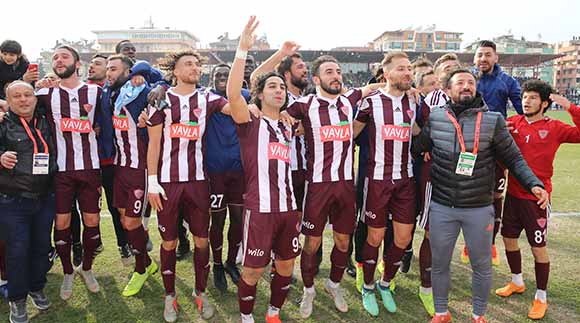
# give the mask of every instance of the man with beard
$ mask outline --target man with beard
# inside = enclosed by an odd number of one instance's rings
[[[555,155],[560,145],[564,143],[580,143],[580,108],[571,103],[564,97],[554,94],[551,85],[539,80],[530,80],[523,84],[523,115],[512,116],[507,119],[511,134],[534,173],[545,183],[547,192],[551,193],[552,185],[551,180]],[[526,290],[522,274],[521,255],[518,243],[518,239],[522,230],[526,233],[527,239],[531,247],[535,262],[536,290],[535,298],[532,306],[528,313],[528,318],[538,320],[544,317],[548,307],[547,298],[547,289],[550,265],[547,249],[547,233],[550,214],[549,209],[541,209],[535,202],[535,197],[525,190],[515,178],[510,174],[509,182],[501,231],[506,249],[506,255],[512,276],[511,281],[504,287],[495,291],[498,296],[505,297],[522,293]],[[552,101],[560,105],[570,114],[575,126],[568,125],[558,120],[554,120],[544,115],[551,105]]]
[[[210,203],[211,211],[210,242],[213,258],[213,274],[215,287],[222,292],[227,290],[227,282],[225,272],[229,275],[235,286],[239,283],[240,273],[236,265],[236,259],[242,238],[242,219],[244,184],[239,140],[236,131],[236,126],[231,117],[219,112],[211,116],[207,126],[206,141],[207,146],[213,148],[206,150],[205,161],[210,181]],[[211,92],[227,99],[226,94],[226,87],[231,67],[226,64],[218,64],[213,69],[211,75],[212,87]],[[222,252],[226,214],[229,213],[230,224],[228,231],[228,246],[227,259],[224,267],[222,259]],[[243,88],[240,93],[248,103],[250,99],[250,92]]]
[[[102,111],[102,123],[103,140],[109,145],[103,144],[103,155],[110,155],[114,155],[114,185],[112,206],[118,209],[122,225],[125,230],[135,258],[135,269],[127,285],[122,292],[122,296],[132,296],[138,293],[148,277],[157,271],[157,264],[149,258],[146,247],[147,237],[142,221],[142,217],[147,207],[146,198],[146,159],[147,133],[145,129],[138,127],[138,116],[147,106],[147,95],[150,89],[148,85],[133,86],[129,78],[130,71],[133,65],[133,59],[123,55],[112,55],[107,60],[107,68],[106,73],[108,86],[104,89]],[[110,145],[114,137],[114,154],[109,154]]]
[[[416,101],[405,93],[410,89],[413,81],[412,67],[407,55],[403,52],[391,52],[381,61],[387,86],[372,93],[363,100],[354,122],[354,136],[356,137],[368,123],[370,152],[365,183],[364,221],[368,226],[367,240],[363,248],[364,285],[362,289],[363,307],[373,316],[378,316],[379,310],[374,291],[375,287],[374,276],[380,245],[384,238],[389,214],[392,215],[394,234],[393,244],[384,247],[388,249],[384,261],[385,267],[382,278],[376,285],[381,295],[383,304],[390,313],[396,312],[396,305],[390,288],[390,284],[400,266],[401,260],[407,246],[412,239],[412,233],[415,220],[415,187],[411,154],[411,128],[415,121]]]
[[[433,163],[431,171],[433,188],[430,210],[430,238],[432,253],[432,277],[435,312],[432,323],[451,322],[451,316],[448,310],[448,295],[451,283],[450,267],[451,259],[460,230],[462,231],[470,252],[472,271],[472,296],[473,308],[472,323],[487,323],[484,316],[492,281],[491,258],[491,242],[493,231],[494,213],[493,204],[493,185],[496,159],[504,163],[526,190],[537,199],[536,203],[544,210],[548,205],[549,197],[541,182],[531,171],[506,128],[504,118],[498,113],[490,112],[480,96],[476,91],[476,78],[468,69],[458,69],[451,72],[445,85],[451,101],[444,106],[431,111],[428,122],[423,128],[418,138],[413,141],[419,144],[420,151],[431,151]]]
[[[71,206],[75,197],[78,199],[85,227],[83,233],[83,262],[77,269],[90,292],[95,293],[99,292],[99,285],[91,269],[96,248],[101,244],[99,221],[101,190],[101,182],[97,138],[93,129],[96,113],[100,110],[101,90],[99,86],[85,83],[79,80],[77,73],[81,63],[78,52],[70,46],[62,45],[55,49],[52,58],[53,71],[61,78],[59,88],[44,88],[37,92],[41,109],[46,113],[52,128],[57,149],[56,156],[59,170],[55,177],[56,205],[55,231],[54,236],[55,245],[63,266],[64,275],[60,295],[63,300],[68,300],[72,295],[74,280],[74,272],[71,260]]]
[[[210,198],[208,177],[204,166],[207,144],[205,140],[207,124],[212,114],[230,108],[225,99],[206,90],[198,87],[202,64],[200,55],[193,51],[188,50],[167,54],[162,65],[176,81],[176,86],[169,89],[166,94],[166,100],[170,105],[165,108],[152,108],[148,122],[148,130],[149,138],[147,164],[148,174],[148,195],[151,205],[158,213],[158,227],[163,241],[160,248],[161,260],[161,269],[165,291],[165,300],[164,319],[168,322],[177,321],[177,306],[175,288],[175,276],[177,235],[178,213],[183,210],[185,219],[189,224],[189,228],[193,235],[194,244],[195,288],[193,294],[198,310],[204,320],[213,317],[214,309],[205,292],[209,271],[209,245],[208,241]]]
[[[300,307],[301,317],[306,318],[311,316],[313,301],[315,296],[314,279],[318,263],[316,254],[321,244],[323,231],[328,219],[333,226],[335,244],[331,256],[331,266],[330,277],[325,283],[325,288],[334,300],[335,307],[341,312],[348,312],[348,305],[344,297],[344,292],[339,285],[348,262],[348,245],[355,226],[355,196],[353,178],[353,146],[352,125],[354,110],[362,98],[383,84],[375,84],[343,92],[342,75],[340,66],[334,57],[326,55],[318,58],[312,64],[313,80],[317,88],[317,93],[300,98],[290,105],[282,115],[289,116],[288,121],[301,120],[305,130],[307,165],[308,170],[304,201],[302,233],[306,235],[304,250],[301,255],[301,269],[304,286],[304,292]]]
[[[106,79],[106,73],[107,57],[101,54],[95,54],[92,58],[89,64],[89,68],[88,72],[87,83],[92,84],[96,84],[102,87],[104,87]]]
[[[496,44],[488,40],[480,41],[473,60],[475,66],[473,73],[479,78],[477,90],[482,96],[490,111],[500,112],[505,119],[507,116],[507,101],[509,100],[518,114],[522,114],[521,89],[518,81],[504,72],[498,64],[499,56],[496,51]],[[503,209],[503,198],[507,182],[505,167],[500,165],[496,166],[494,201],[495,222],[492,243],[492,262],[494,266],[499,266],[499,258],[495,244],[495,239],[500,228]],[[468,249],[465,245],[461,258],[464,263],[469,263]]]

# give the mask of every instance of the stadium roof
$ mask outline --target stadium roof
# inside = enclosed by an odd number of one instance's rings
[[[316,50],[304,50],[300,52],[306,62],[311,62],[318,57],[322,55],[333,55],[340,63],[379,63],[383,58],[385,53],[377,51],[338,51]],[[560,57],[565,56],[562,54],[500,54],[500,63],[502,67],[510,68],[515,67],[533,67]],[[208,58],[208,64],[214,65],[221,62],[232,62],[235,55],[235,51],[219,51],[205,49],[199,50],[200,54]],[[412,61],[418,57],[424,56],[433,62],[445,53],[441,52],[406,52]],[[249,54],[253,55],[257,62],[263,62],[275,52],[275,50],[262,50],[258,51],[249,51]],[[143,59],[156,64],[158,59],[164,56],[164,53],[145,53],[141,52],[137,54],[139,59]],[[473,53],[455,53],[463,64],[470,66],[473,62]],[[88,61],[96,53],[81,53],[82,61]]]

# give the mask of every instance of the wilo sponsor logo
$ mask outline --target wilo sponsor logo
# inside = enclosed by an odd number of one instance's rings
[[[307,221],[304,221],[302,224],[303,227],[307,229],[312,230],[316,227],[315,226],[314,224]]]
[[[281,143],[269,143],[268,146],[268,159],[275,159],[280,160],[286,163],[290,163],[290,151],[288,146]]]
[[[351,139],[352,133],[350,125],[347,121],[343,121],[337,125],[324,126],[320,128],[320,136],[322,142],[335,141],[346,141]]]
[[[91,124],[87,117],[82,117],[79,119],[65,118],[61,119],[60,123],[61,131],[66,132],[91,133],[92,129]]]
[[[115,129],[122,131],[128,131],[129,127],[128,120],[126,115],[120,115],[118,116],[113,116],[113,125]]]
[[[365,211],[365,216],[369,218],[374,220],[375,218],[376,220],[377,215],[370,211]]]
[[[259,249],[249,249],[248,251],[248,255],[256,257],[260,257],[264,256],[265,252],[263,250]]]
[[[181,138],[191,140],[199,140],[199,126],[197,122],[188,122],[187,124],[177,123],[172,124],[170,128],[170,138]]]
[[[392,140],[406,142],[410,141],[410,125],[404,123],[400,125],[383,125],[382,130],[382,136],[383,140]]]

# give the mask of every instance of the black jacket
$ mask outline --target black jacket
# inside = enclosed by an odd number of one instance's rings
[[[33,143],[22,124],[19,117],[10,110],[5,116],[4,120],[0,125],[0,155],[7,151],[16,151],[18,161],[13,169],[5,169],[0,164],[0,193],[9,195],[33,198],[42,197],[53,190],[52,183],[53,174],[57,171],[56,154],[51,136],[51,132],[49,124],[45,116],[35,116],[29,124],[31,131],[34,135],[37,143],[39,152],[43,152],[44,150],[41,140],[33,129],[34,121],[36,120],[36,128],[40,130],[43,137],[49,147],[49,175],[32,175],[32,165],[34,149]]]
[[[457,117],[450,103],[440,108],[436,108],[430,113],[428,121],[415,143],[420,151],[430,151],[433,162],[431,170],[432,188],[432,198],[435,202],[450,207],[470,208],[487,206],[493,203],[495,182],[495,173],[496,161],[501,161],[524,187],[530,190],[535,186],[543,187],[542,183],[531,171],[507,129],[502,114],[495,112],[490,112],[479,95],[472,105],[463,110]],[[479,150],[472,176],[459,175],[455,172],[461,149],[455,127],[447,115],[447,111],[456,117],[463,133],[467,152],[473,152],[476,120],[479,111],[483,112],[480,134]]]
[[[5,99],[5,93],[4,88],[6,84],[16,80],[20,80],[27,70],[29,63],[27,59],[22,55],[14,64],[10,65],[6,64],[4,61],[0,60],[0,99]]]

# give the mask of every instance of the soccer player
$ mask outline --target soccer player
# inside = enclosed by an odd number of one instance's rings
[[[175,275],[177,235],[178,215],[180,210],[184,212],[184,218],[189,224],[189,228],[193,235],[194,245],[195,287],[193,295],[199,311],[204,319],[210,319],[215,312],[205,292],[209,271],[209,245],[208,240],[210,199],[208,178],[204,166],[206,144],[205,139],[208,117],[227,106],[227,101],[223,98],[197,86],[200,79],[202,62],[199,54],[190,50],[167,54],[163,66],[176,81],[176,85],[166,92],[167,108],[152,108],[148,124],[149,139],[147,163],[148,175],[148,197],[152,206],[158,213],[158,227],[163,241],[160,249],[161,259],[161,270],[166,294],[165,301],[164,319],[168,322],[174,322],[177,318],[177,306],[175,290]]]
[[[146,249],[147,238],[142,221],[142,217],[147,205],[146,196],[146,183],[147,133],[146,129],[138,127],[138,118],[141,112],[147,105],[147,95],[149,91],[149,86],[145,84],[136,87],[132,85],[129,76],[130,71],[133,66],[133,60],[127,56],[121,55],[113,55],[108,58],[106,68],[107,86],[103,95],[103,103],[102,110],[114,135],[115,149],[115,157],[114,161],[115,169],[113,197],[113,206],[119,210],[121,221],[125,230],[135,258],[135,264],[134,271],[129,282],[122,292],[122,296],[133,296],[139,292],[147,278],[158,270],[158,265],[150,259]]]
[[[312,78],[317,88],[317,93],[308,95],[297,100],[282,114],[301,121],[305,130],[307,165],[307,180],[304,199],[302,233],[306,235],[304,248],[301,257],[301,269],[304,286],[304,292],[300,307],[301,317],[306,318],[311,316],[313,300],[316,294],[314,287],[314,278],[318,265],[316,253],[321,244],[323,230],[328,219],[333,226],[335,244],[331,254],[331,266],[330,277],[325,283],[325,288],[334,300],[335,306],[340,312],[348,312],[348,305],[344,297],[344,292],[339,285],[348,262],[348,245],[355,226],[355,196],[353,178],[353,147],[352,125],[355,108],[363,97],[382,84],[375,84],[347,91],[343,94],[342,72],[338,61],[332,56],[325,55],[316,59],[312,65]]]
[[[419,265],[421,282],[418,295],[424,307],[429,315],[433,316],[435,312],[433,297],[431,277],[431,265],[432,259],[430,242],[429,237],[429,211],[432,189],[430,172],[432,163],[430,159],[430,154],[426,151],[422,156],[418,156],[415,160],[415,168],[419,182],[417,186],[417,203],[419,219],[419,226],[425,231],[419,252]],[[435,63],[435,73],[437,80],[437,84],[435,89],[427,94],[422,101],[418,111],[416,122],[422,128],[428,120],[430,112],[437,107],[445,105],[449,99],[446,93],[441,89],[441,85],[445,84],[447,76],[449,72],[460,67],[460,63],[457,56],[451,52],[440,57]]]
[[[64,277],[59,296],[64,300],[71,298],[74,282],[74,273],[71,261],[71,206],[75,197],[77,197],[85,226],[83,232],[83,262],[77,269],[90,292],[95,293],[99,292],[99,285],[92,271],[93,256],[96,249],[101,243],[99,219],[101,192],[101,181],[96,133],[93,129],[95,113],[100,109],[101,90],[99,86],[80,81],[77,73],[81,64],[78,52],[70,46],[62,45],[56,48],[52,57],[52,69],[61,79],[59,87],[42,89],[37,92],[41,107],[47,115],[52,128],[56,144],[58,171],[55,177],[56,205],[55,231],[54,236],[55,245],[63,266]]]
[[[242,88],[243,74],[247,53],[255,39],[254,31],[259,23],[253,15],[243,30],[228,83],[227,92],[230,101],[232,118],[237,123],[246,185],[244,224],[243,263],[242,277],[238,286],[238,300],[240,308],[242,323],[254,323],[252,314],[255,301],[257,284],[265,268],[270,261],[271,250],[275,253],[277,270],[271,282],[271,295],[269,307],[265,319],[266,323],[280,323],[279,312],[288,294],[295,260],[300,251],[299,235],[300,221],[296,200],[293,193],[290,163],[290,143],[295,129],[283,124],[280,119],[280,111],[287,102],[287,91],[284,79],[279,75],[273,72],[259,76],[253,86],[254,95],[253,100],[263,114],[260,118],[251,115],[246,103],[240,92]]]
[[[521,89],[518,81],[503,71],[498,63],[499,57],[496,51],[496,44],[488,40],[480,41],[473,60],[475,67],[473,71],[478,78],[478,85],[477,90],[482,96],[491,111],[498,112],[507,118],[507,101],[509,100],[518,114],[522,114]],[[495,239],[500,228],[501,220],[503,209],[503,198],[507,182],[505,167],[499,163],[496,169],[496,176],[494,196],[494,202],[495,220],[492,243],[492,264],[497,267],[500,261],[495,244]],[[465,246],[460,259],[465,263],[469,263],[469,259],[467,246]]]
[[[244,183],[244,177],[240,152],[240,146],[236,130],[236,125],[230,116],[218,112],[211,116],[207,126],[206,142],[208,147],[213,147],[206,151],[206,164],[209,176],[210,186],[210,205],[211,209],[210,244],[212,250],[213,262],[212,268],[215,287],[221,291],[227,291],[227,282],[225,272],[229,275],[234,285],[238,285],[240,273],[236,265],[236,260],[242,237],[242,222]],[[215,94],[226,98],[226,87],[231,68],[226,64],[217,64],[211,72],[211,79],[213,87],[210,91]],[[222,253],[225,221],[227,213],[229,213],[230,224],[228,230],[228,250],[225,265],[222,260]],[[250,99],[250,92],[245,89],[241,89],[242,96],[248,103]]]
[[[556,153],[560,145],[564,143],[580,143],[580,107],[570,103],[567,99],[559,95],[554,94],[550,85],[540,80],[531,80],[523,84],[522,92],[523,115],[512,116],[507,119],[511,127],[511,133],[523,156],[536,176],[544,183],[546,190],[550,193],[552,189],[551,178],[553,174],[553,164]],[[543,209],[538,206],[533,195],[526,191],[514,177],[510,175],[501,230],[505,246],[507,259],[512,275],[512,280],[502,288],[495,291],[497,295],[504,297],[523,293],[526,288],[523,280],[520,249],[518,243],[518,239],[522,230],[525,232],[535,260],[536,292],[532,307],[527,314],[530,319],[542,319],[545,315],[548,306],[547,299],[547,289],[550,265],[547,248],[547,234],[549,219],[549,208]],[[571,116],[575,126],[568,125],[558,120],[551,119],[543,114],[551,107],[552,101],[562,106]]]
[[[363,251],[364,285],[362,291],[363,307],[373,316],[378,316],[379,310],[374,291],[375,287],[374,274],[377,263],[379,247],[384,238],[389,214],[393,216],[394,243],[384,247],[389,249],[384,260],[385,268],[382,279],[376,283],[384,306],[390,312],[396,312],[396,305],[389,285],[398,270],[407,246],[412,239],[412,233],[415,220],[415,182],[413,177],[411,152],[411,128],[415,120],[416,104],[414,99],[407,96],[406,91],[410,90],[413,80],[411,64],[405,52],[391,52],[382,60],[382,65],[387,86],[373,92],[363,100],[354,122],[354,137],[358,135],[368,123],[369,129],[370,154],[368,159],[365,185],[364,220],[368,227],[367,239]]]

